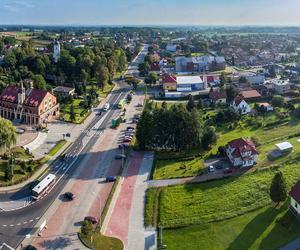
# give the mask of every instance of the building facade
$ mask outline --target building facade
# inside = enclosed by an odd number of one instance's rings
[[[250,140],[245,139],[243,138],[239,138],[228,143],[226,147],[226,153],[228,158],[234,167],[250,167],[257,163],[258,157],[258,152],[255,147],[254,143]]]
[[[14,86],[10,86],[6,87],[0,96],[0,116],[4,118],[18,122],[27,124],[31,126],[39,126],[59,117],[59,105],[55,96],[48,92],[43,90],[34,89],[30,88],[26,90],[23,86],[23,83],[21,83],[21,87]]]

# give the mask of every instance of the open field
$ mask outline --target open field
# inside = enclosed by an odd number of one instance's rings
[[[159,214],[159,218],[145,218],[145,221],[153,221],[157,220],[159,225],[166,227],[175,227],[188,225],[201,224],[220,221],[238,216],[266,206],[271,204],[269,193],[269,189],[271,181],[277,169],[273,168],[272,169],[258,170],[256,172],[237,177],[228,178],[212,182],[204,183],[182,185],[166,187],[161,189],[154,189],[161,192],[158,201],[148,196],[151,195],[156,195],[154,191],[149,192],[147,197],[146,216],[152,216],[153,207],[158,207]],[[299,180],[300,176],[300,164],[298,162],[291,164],[286,164],[280,168],[286,180],[289,191],[295,182]],[[159,201],[159,205],[154,203]],[[154,201],[153,205],[149,203]]]
[[[198,250],[200,245],[202,249],[211,249],[218,250],[229,249],[233,250],[248,249],[263,249],[274,250],[288,243],[300,235],[300,224],[288,210],[286,205],[279,210],[277,210],[272,207],[263,208],[228,220],[201,225],[190,226],[181,228],[171,229],[164,229],[163,234],[164,243],[171,250],[183,249]]]
[[[258,116],[262,123],[262,127],[251,126],[247,126],[246,117],[236,125],[233,129],[229,128],[228,124],[219,125],[216,129],[218,137],[217,143],[212,146],[210,150],[205,152],[195,151],[195,159],[184,161],[179,159],[178,154],[182,154],[182,158],[186,158],[185,153],[178,153],[168,152],[160,152],[155,165],[154,178],[155,179],[177,178],[182,177],[193,176],[197,173],[201,173],[204,166],[203,161],[208,158],[215,156],[218,152],[218,148],[225,145],[230,141],[237,138],[244,137],[248,138],[255,137],[260,145],[257,148],[260,153],[259,158],[259,164],[255,167],[263,167],[281,163],[295,158],[300,156],[300,143],[296,140],[300,139],[300,119],[294,116],[289,116],[281,120],[280,124],[270,126],[267,124],[273,124],[280,121],[279,117],[273,113],[270,113],[263,116]],[[270,160],[268,157],[269,152],[275,149],[275,144],[286,140],[290,141],[294,146],[293,152],[277,159]],[[216,114],[214,110],[207,110],[200,117],[203,123],[205,121],[204,117],[210,117]],[[168,161],[161,159],[163,154],[167,155]],[[183,164],[189,167],[180,169]],[[286,110],[280,110],[280,112],[284,112]],[[162,104],[158,103],[157,106]]]

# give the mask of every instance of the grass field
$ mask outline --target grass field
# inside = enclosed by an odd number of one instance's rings
[[[159,159],[156,161],[154,175],[153,174],[154,179],[179,178],[181,177],[194,176],[196,172],[201,173],[204,166],[202,161],[212,156],[216,155],[220,146],[225,146],[230,141],[237,138],[244,137],[248,138],[255,137],[261,145],[258,149],[260,153],[257,167],[261,167],[282,163],[300,156],[300,143],[297,141],[300,137],[298,134],[300,130],[300,119],[291,115],[281,124],[272,127],[262,127],[258,128],[249,126],[245,126],[245,121],[240,122],[241,124],[234,129],[229,129],[227,124],[217,127],[218,141],[209,151],[202,153],[202,156],[197,156],[197,160],[194,160],[182,162],[181,160],[177,159],[167,161]],[[286,140],[290,141],[294,145],[294,149],[292,153],[278,159],[271,161],[268,158],[268,153],[274,149],[275,149],[275,144]],[[264,124],[269,124],[278,120],[279,118],[271,113],[261,118]],[[214,111],[207,111],[203,116],[210,116],[214,114]],[[183,169],[179,168],[184,164],[189,167]],[[173,158],[171,153],[165,153],[171,159]],[[195,152],[198,155],[200,150]],[[160,155],[165,154],[160,152]],[[184,153],[181,154],[185,157]]]
[[[285,205],[279,210],[277,210],[272,207],[268,207],[256,210],[245,215],[236,217],[225,221],[173,229],[167,229],[163,230],[163,244],[167,244],[167,249],[174,250],[186,249],[193,250],[198,250],[200,245],[202,249],[211,249],[218,250],[229,249],[233,250],[248,249],[263,249],[274,250],[288,243],[300,235],[300,224],[291,213],[287,211],[287,206]]]
[[[145,222],[157,220],[159,225],[166,227],[176,227],[186,225],[192,225],[220,221],[242,215],[259,208],[265,207],[271,203],[269,195],[269,189],[271,181],[275,173],[276,169],[272,168],[258,171],[238,177],[224,179],[212,182],[204,183],[181,185],[162,188],[159,200],[149,197],[155,195],[155,191],[161,191],[156,189],[147,194],[147,203],[145,215],[146,215]],[[279,168],[284,175],[289,189],[300,177],[300,162],[285,165]],[[153,207],[158,207],[159,214],[159,218],[151,218]],[[159,205],[154,203],[159,201]]]
[[[64,140],[60,140],[50,151],[48,154],[50,157],[55,155],[66,143],[68,141]]]

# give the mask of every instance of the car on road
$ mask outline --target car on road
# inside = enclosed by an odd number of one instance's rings
[[[225,174],[229,174],[233,172],[233,170],[229,168],[225,168],[223,172]]]
[[[83,219],[86,221],[89,221],[94,225],[98,223],[98,221],[95,217],[91,216],[87,216]]]
[[[128,131],[135,131],[135,128],[130,126],[129,126],[125,129]]]
[[[112,182],[116,181],[116,177],[114,176],[108,176],[107,178],[106,176],[105,182]]]
[[[102,112],[100,111],[95,115],[101,116],[102,114]]]
[[[211,166],[208,167],[208,172],[212,173],[215,172],[215,167],[211,165]]]
[[[106,103],[103,108],[103,111],[107,111],[110,107],[110,104],[108,103]]]
[[[71,133],[66,133],[66,137],[71,137]]]
[[[125,159],[126,157],[126,155],[122,154],[118,154],[116,155],[115,156],[116,161],[117,160],[121,159]]]
[[[64,196],[67,200],[71,201],[75,199],[75,195],[74,194],[70,192],[66,192],[64,195]]]
[[[66,158],[66,154],[62,154],[60,158],[63,162]]]

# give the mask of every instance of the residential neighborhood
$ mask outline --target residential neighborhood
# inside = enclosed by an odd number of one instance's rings
[[[0,249],[21,250],[47,249],[144,250],[228,250],[296,250],[300,248],[300,43],[299,2],[295,0],[274,2],[266,1],[188,1],[181,3],[167,0],[138,3],[134,1],[78,1],[71,4],[67,1],[12,1],[4,0],[0,7]]]

